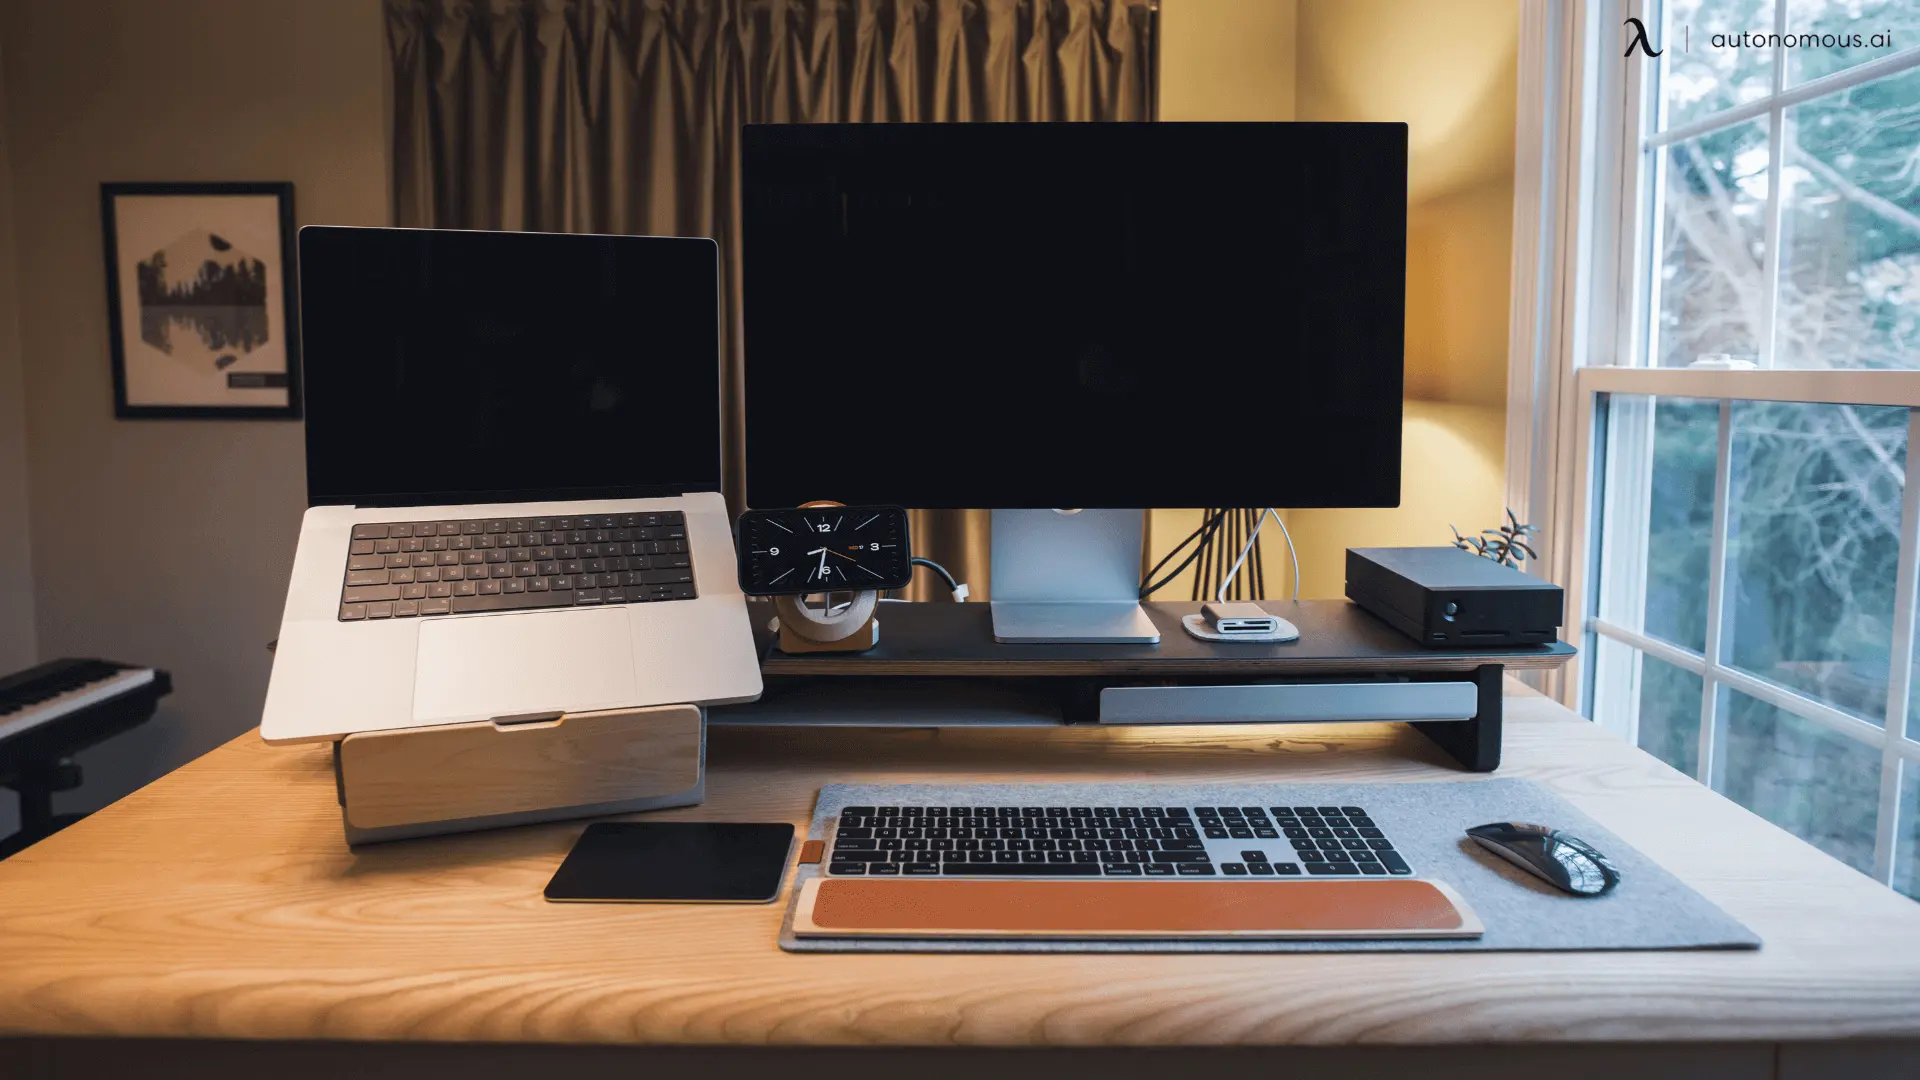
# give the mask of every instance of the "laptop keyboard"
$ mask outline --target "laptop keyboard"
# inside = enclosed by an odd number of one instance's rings
[[[413,521],[357,524],[353,530],[339,614],[340,622],[481,612],[694,599],[696,592],[683,511],[525,519]]]
[[[1297,878],[1307,876],[1408,876],[1412,869],[1366,811],[1356,806],[862,806],[843,807],[827,864],[829,876],[877,876],[1196,877]]]

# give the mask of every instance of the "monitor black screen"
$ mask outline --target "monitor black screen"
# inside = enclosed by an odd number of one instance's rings
[[[749,125],[744,142],[744,318],[747,502],[764,508],[820,499],[926,507],[1397,506],[1399,494],[1406,257],[1407,135],[1404,123]]]
[[[308,227],[299,236],[309,502],[313,503],[408,504],[554,498],[641,497],[720,489],[718,251],[712,240],[524,233]]]

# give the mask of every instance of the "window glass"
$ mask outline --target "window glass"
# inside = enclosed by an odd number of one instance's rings
[[[1787,80],[1791,85],[1827,75],[1894,52],[1920,44],[1920,5],[1910,0],[1787,0]]]
[[[1920,761],[1907,761],[1901,768],[1901,830],[1893,852],[1893,887],[1915,899],[1920,899]]]
[[[1920,764],[1910,760],[1903,765],[1903,777],[1899,802],[1899,835],[1895,854],[1892,886],[1909,897],[1920,899]]]
[[[1725,710],[1727,743],[1721,793],[1858,870],[1871,872],[1882,756],[1878,750],[1746,695],[1723,688],[1720,707]]]
[[[1920,368],[1920,91],[1920,69],[1900,75],[1871,82],[1788,109],[1783,129],[1788,135],[1782,169],[1778,311],[1774,366],[1804,368]]]
[[[1714,36],[1772,32],[1775,24],[1774,0],[1669,0],[1664,6],[1665,28],[1658,44],[1663,49],[1661,82],[1666,128],[1678,126],[1765,96],[1772,91],[1773,50],[1766,48],[1713,47]]]
[[[1703,681],[1700,676],[1650,656],[1642,655],[1637,744],[1644,750],[1689,776],[1697,776]]]
[[[1655,403],[1644,633],[1698,652],[1704,651],[1706,604],[1713,517],[1714,479],[1718,440],[1719,402],[1660,397]]]
[[[1798,691],[1878,724],[1884,716],[1889,670],[1894,589],[1906,447],[1907,410],[1899,408],[1740,401],[1734,405],[1723,662]]]
[[[1769,149],[1764,117],[1676,143],[1661,150],[1664,178],[1660,197],[1661,241],[1657,257],[1658,291],[1653,351],[1657,367],[1758,363],[1767,309],[1764,272]]]

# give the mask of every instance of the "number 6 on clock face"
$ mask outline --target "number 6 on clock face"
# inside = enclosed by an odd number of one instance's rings
[[[913,577],[907,512],[899,506],[825,506],[800,509],[752,510],[742,513],[735,532],[740,587],[749,595],[783,595],[850,590],[889,590],[905,587]]]

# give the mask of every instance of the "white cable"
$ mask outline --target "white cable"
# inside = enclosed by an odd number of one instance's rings
[[[1293,571],[1293,590],[1292,599],[1297,602],[1300,577],[1297,553],[1287,527],[1274,508],[1269,507],[1263,509],[1249,538],[1229,572],[1221,582],[1216,595],[1216,602],[1225,602],[1227,592],[1255,544],[1269,514],[1280,527],[1288,545]]]

